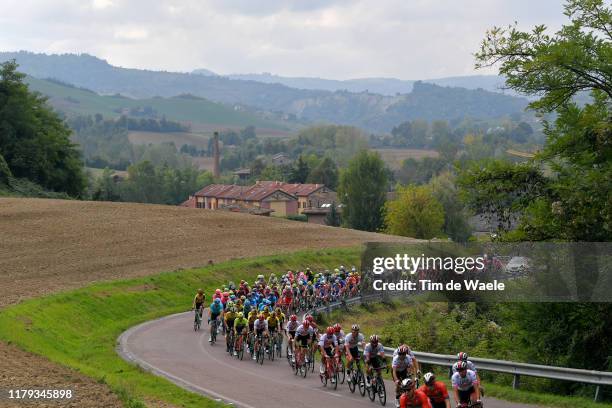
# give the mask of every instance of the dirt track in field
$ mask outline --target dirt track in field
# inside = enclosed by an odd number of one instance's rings
[[[397,237],[272,218],[210,210],[154,205],[57,200],[0,198],[0,307],[17,303],[24,299],[82,286],[95,281],[134,277],[172,270],[206,265],[210,261],[216,263],[233,258],[240,258],[294,251],[302,249],[355,246],[368,241],[397,240]]]

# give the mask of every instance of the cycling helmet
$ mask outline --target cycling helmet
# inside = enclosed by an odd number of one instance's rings
[[[198,294],[203,294],[203,289],[199,289],[197,290]]]
[[[408,354],[409,350],[409,348],[405,345],[401,345],[398,349],[398,354],[403,355],[404,355]]]
[[[290,316],[290,320],[294,322],[297,321],[297,315],[294,314]]]
[[[268,312],[269,314],[269,310],[270,311],[268,306],[264,306],[263,311],[264,312]]]
[[[216,293],[214,294],[221,295],[221,289],[216,289],[215,292]]]
[[[435,381],[435,375],[431,372],[427,372],[424,376],[424,380],[426,385],[433,385],[433,384]]]
[[[215,298],[214,302],[217,304],[221,303],[221,299],[219,298]]]
[[[351,272],[356,272],[356,267],[354,266],[352,266],[351,270],[353,271]]]
[[[223,294],[224,297],[229,297],[229,292],[225,291]]]
[[[244,316],[243,312],[238,312],[237,314],[237,318],[240,319],[242,319]]]
[[[246,299],[246,296],[244,295],[243,295],[239,298],[243,301],[247,300]]]
[[[339,333],[342,329],[340,324],[338,323],[336,323],[333,327],[333,328],[336,333]]]
[[[467,368],[467,363],[464,361],[459,361],[457,364],[457,370],[460,371],[466,370],[468,367]]]
[[[468,359],[468,354],[464,352],[459,352],[457,355],[457,359],[460,361],[467,361]]]
[[[310,324],[308,320],[305,320],[302,324],[302,326],[306,329],[308,329],[310,326]]]
[[[352,331],[358,331],[360,330],[360,326],[357,324],[353,324],[351,328]]]
[[[259,321],[264,321],[265,317],[264,318],[263,314],[260,314],[258,317]]]
[[[376,344],[379,342],[379,336],[375,334],[373,335],[371,335],[369,340],[370,340],[371,343]]]
[[[282,312],[282,311],[278,306],[275,310],[276,315],[277,314],[281,314]]]
[[[411,378],[406,378],[402,381],[401,386],[403,389],[408,390],[414,387],[415,383],[414,382]]]
[[[327,326],[326,332],[328,336],[329,336],[333,335],[335,331],[334,328],[335,327],[330,326],[328,328]]]
[[[307,315],[305,319],[310,323],[314,320],[312,316],[311,315]]]

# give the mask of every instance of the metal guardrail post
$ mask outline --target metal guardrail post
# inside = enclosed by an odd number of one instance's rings
[[[600,385],[597,385],[595,391],[594,402],[598,402],[599,400],[600,389]]]
[[[514,374],[513,379],[512,385],[513,389],[519,389],[520,387],[520,374]]]

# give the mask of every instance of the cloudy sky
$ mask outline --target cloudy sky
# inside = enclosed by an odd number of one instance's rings
[[[404,79],[419,79],[474,74],[472,53],[476,51],[486,29],[495,25],[506,25],[515,21],[524,29],[543,23],[554,29],[559,28],[565,18],[562,14],[562,0],[111,0],[0,0],[0,51],[25,50],[50,53],[90,53],[118,66],[173,71],[189,71],[196,68],[206,68],[222,74],[268,72],[288,76],[313,76],[337,79],[368,77],[394,77]]]

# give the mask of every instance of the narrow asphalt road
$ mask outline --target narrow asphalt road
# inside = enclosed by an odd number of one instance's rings
[[[119,353],[125,358],[192,391],[245,408],[273,408],[324,407],[347,408],[380,406],[379,401],[372,402],[366,397],[361,397],[358,392],[352,395],[347,384],[339,384],[338,389],[334,391],[324,387],[320,382],[318,374],[319,365],[317,360],[314,373],[309,372],[307,378],[296,377],[290,369],[285,357],[271,361],[266,358],[262,366],[251,360],[248,353],[244,353],[244,360],[240,361],[226,353],[223,335],[219,335],[216,345],[210,345],[208,341],[208,326],[204,323],[201,331],[193,332],[193,313],[182,313],[142,324],[127,331],[120,337]],[[534,408],[538,406],[506,402],[484,397],[485,408]],[[393,383],[386,384],[388,398],[387,407],[393,407]]]

